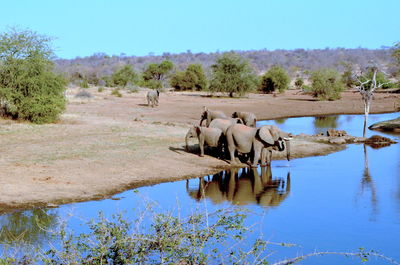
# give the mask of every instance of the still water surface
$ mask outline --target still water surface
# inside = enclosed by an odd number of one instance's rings
[[[261,223],[262,232],[270,241],[294,243],[300,245],[294,248],[272,247],[277,252],[270,257],[272,261],[316,251],[355,251],[359,248],[373,249],[400,261],[400,143],[379,149],[352,144],[345,150],[325,156],[296,159],[291,161],[273,161],[271,167],[254,169],[236,169],[185,181],[174,182],[139,188],[136,192],[130,190],[117,195],[112,199],[71,204],[54,209],[40,209],[10,213],[0,216],[0,225],[3,231],[0,236],[3,240],[27,230],[26,238],[37,244],[45,244],[49,237],[48,233],[35,225],[39,219],[41,227],[50,230],[56,226],[58,218],[69,220],[69,228],[79,233],[87,230],[85,222],[97,217],[98,211],[103,211],[107,216],[124,211],[132,215],[132,209],[144,208],[143,201],[150,200],[157,203],[159,209],[177,211],[182,215],[189,214],[200,206],[210,211],[227,207],[233,204],[251,210],[247,223]],[[339,116],[293,118],[259,122],[258,126],[265,124],[275,124],[285,131],[295,134],[303,133],[314,134],[330,128],[345,130],[351,135],[362,136],[363,115],[341,115]],[[308,259],[301,264],[354,264],[356,260],[329,256]],[[389,114],[370,115],[369,123],[400,117],[400,112]],[[368,135],[379,134],[400,141],[398,134],[387,135],[383,133],[368,131]],[[366,264],[389,264],[379,260],[372,260]],[[200,192],[200,188],[204,188],[204,193]]]

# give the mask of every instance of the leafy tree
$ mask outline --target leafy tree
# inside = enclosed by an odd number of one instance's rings
[[[36,123],[41,123],[54,122],[65,108],[66,102],[64,95],[66,80],[60,75],[53,73],[54,66],[52,62],[53,52],[50,46],[50,38],[29,30],[20,31],[13,28],[6,32],[0,35],[0,107],[3,114],[18,119],[24,119]]]
[[[206,88],[207,84],[206,76],[205,75],[202,66],[199,64],[192,64],[188,66],[188,68],[183,72],[178,72],[173,75],[170,80],[170,85],[176,89],[177,90],[203,90]]]
[[[353,68],[351,64],[349,63],[344,62],[341,64],[343,64],[345,69],[342,75],[342,80],[344,84],[347,88],[352,88],[355,84],[356,86],[356,81],[353,76]]]
[[[147,86],[151,88],[161,88],[162,86],[162,82],[165,78],[165,77],[173,68],[173,64],[170,60],[165,60],[159,64],[155,63],[153,63],[149,64],[143,73],[143,77],[144,83]]]
[[[343,85],[340,74],[336,70],[327,68],[324,68],[311,73],[311,78],[312,84],[311,89],[312,95],[320,100],[333,100],[340,99],[341,95],[340,94],[343,90]]]
[[[112,83],[117,86],[121,86],[124,87],[129,83],[133,83],[137,79],[137,75],[133,69],[131,65],[125,65],[124,67],[114,72],[111,77]]]
[[[263,92],[269,93],[273,92],[277,90],[280,92],[282,92],[289,88],[288,87],[290,82],[290,79],[287,73],[284,68],[281,67],[276,65],[277,66],[272,66],[262,77],[261,79],[260,90],[265,91]]]
[[[301,78],[297,78],[295,82],[295,85],[297,89],[302,89],[304,84],[304,80]]]
[[[254,90],[256,88],[257,78],[253,70],[249,65],[248,61],[244,59],[240,56],[233,52],[228,52],[230,53],[225,53],[220,57],[217,60],[215,64],[211,66],[212,68],[212,77],[210,85],[210,91],[215,92],[222,92],[229,93],[230,97],[233,97],[234,93],[236,93],[240,96],[245,94],[246,92]]]

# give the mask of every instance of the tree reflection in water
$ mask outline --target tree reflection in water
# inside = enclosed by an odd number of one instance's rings
[[[338,124],[338,120],[339,116],[337,115],[333,116],[323,116],[315,117],[314,122],[315,133],[325,132],[325,129],[329,128],[333,129],[337,128]]]
[[[378,213],[378,201],[376,187],[373,179],[370,173],[369,166],[367,145],[365,144],[363,145],[364,155],[364,168],[362,177],[360,185],[360,191],[358,195],[358,197],[362,197],[366,192],[370,191],[371,195],[371,205],[372,209],[371,214],[371,220],[375,220]]]
[[[8,213],[0,216],[0,243],[8,243],[8,244],[20,242],[28,243],[33,245],[37,245],[48,240],[46,240],[50,236],[49,231],[57,225],[57,211],[54,209],[38,209]]]
[[[239,205],[256,204],[267,207],[274,206],[278,206],[288,195],[290,191],[290,173],[287,174],[286,178],[273,178],[270,165],[269,167],[253,168],[233,169],[220,172],[208,177],[207,181],[204,176],[198,179],[198,186],[191,188],[189,179],[186,182],[186,188],[188,195],[198,201],[206,198],[210,199],[213,203],[217,204],[228,201],[235,205]],[[261,173],[260,176],[259,169]]]

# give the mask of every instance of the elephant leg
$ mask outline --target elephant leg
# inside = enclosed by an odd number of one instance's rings
[[[235,154],[236,148],[233,146],[228,146],[230,157],[230,164],[232,165],[234,165],[238,164],[237,159],[235,156]]]
[[[266,163],[268,152],[269,151],[265,148],[264,147],[261,153],[261,164],[260,162],[261,167],[263,167],[267,166],[267,161]]]
[[[203,157],[204,155],[204,137],[199,137],[199,142],[200,152],[200,156]]]
[[[252,167],[257,167],[259,159],[260,159],[260,154],[262,150],[255,150],[254,153],[253,162],[251,166]]]
[[[267,150],[266,157],[266,163],[267,165],[271,165],[272,157],[272,150]]]

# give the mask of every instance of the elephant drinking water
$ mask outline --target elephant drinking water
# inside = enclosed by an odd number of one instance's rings
[[[258,162],[261,158],[261,165],[269,164],[271,160],[272,150],[283,151],[286,149],[287,153],[287,159],[290,160],[290,134],[282,131],[277,127],[273,125],[266,125],[259,128],[255,128],[240,124],[235,124],[228,128],[226,135],[228,148],[230,154],[231,164],[237,164],[237,158],[234,153],[239,152],[243,154],[251,154],[252,158],[251,165],[253,167],[257,167]]]
[[[204,146],[206,145],[212,147],[217,147],[221,148],[223,139],[223,133],[220,129],[214,128],[210,128],[198,126],[194,126],[189,129],[189,130],[186,135],[185,140],[186,146],[186,150],[188,150],[188,139],[191,138],[198,138],[200,149],[200,156],[204,156]]]

